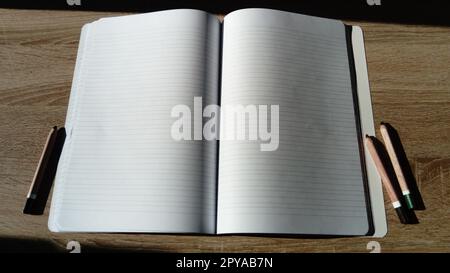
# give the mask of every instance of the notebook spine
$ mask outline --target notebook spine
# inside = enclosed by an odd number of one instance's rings
[[[64,127],[58,128],[55,126],[50,131],[43,150],[30,187],[23,212],[24,214],[39,215],[43,215],[48,198],[56,173],[57,167],[64,143],[66,135]]]

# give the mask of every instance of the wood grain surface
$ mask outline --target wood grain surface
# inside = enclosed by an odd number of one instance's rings
[[[48,131],[54,125],[63,126],[67,108],[81,25],[102,17],[120,15],[115,13],[60,11],[33,11],[0,9],[0,250],[6,251],[6,245],[32,249],[37,245],[49,250],[66,251],[66,244],[71,240],[79,241],[83,250],[177,251],[202,252],[206,251],[225,252],[369,252],[366,247],[371,238],[348,238],[316,239],[248,236],[196,236],[140,234],[96,234],[52,233],[47,229],[48,207],[44,216],[22,215],[26,195]],[[392,208],[386,202],[389,231],[385,238],[375,240],[380,243],[382,252],[450,252],[450,27],[442,27],[354,22],[346,22],[362,26],[365,36],[370,83],[376,124],[382,121],[390,122],[398,130],[415,175],[427,209],[416,213],[421,223],[417,225],[401,225]]]

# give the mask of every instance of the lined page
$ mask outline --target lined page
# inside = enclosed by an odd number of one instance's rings
[[[344,25],[337,21],[278,11],[259,9],[247,9],[234,12],[225,17],[224,26],[222,93],[221,105],[279,105],[279,145],[276,151],[260,151],[262,141],[221,141],[219,157],[218,233],[278,233],[346,235],[365,235],[369,228],[352,93]],[[226,118],[220,127],[225,128],[231,120]]]
[[[84,27],[74,79],[66,125],[67,137],[57,174],[55,191],[53,196],[49,226],[52,231],[128,232],[195,232],[214,233],[216,212],[216,143],[197,141],[174,141],[171,135],[171,126],[178,119],[171,117],[172,106],[183,104],[193,108],[194,96],[202,96],[204,103],[218,103],[218,83],[220,24],[214,16],[196,10],[174,10],[145,14],[102,19]]]

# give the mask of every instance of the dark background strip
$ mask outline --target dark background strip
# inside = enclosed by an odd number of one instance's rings
[[[340,0],[305,0],[289,1],[247,0],[236,1],[216,0],[129,0],[125,1],[107,0],[41,0],[37,1],[21,0],[0,0],[0,8],[43,9],[74,10],[109,11],[140,12],[145,12],[177,8],[188,8],[201,9],[213,13],[225,14],[234,10],[251,7],[269,8],[295,12],[311,15],[340,19],[344,19],[415,24],[450,25],[449,7],[448,0]]]

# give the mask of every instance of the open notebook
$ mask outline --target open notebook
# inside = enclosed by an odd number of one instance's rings
[[[374,133],[373,120],[362,33],[360,28],[346,26],[339,21],[267,9],[246,9],[233,12],[224,17],[223,23],[214,15],[195,10],[182,9],[119,17],[105,18],[83,26],[66,122],[67,136],[57,170],[49,220],[49,230],[57,232],[142,232],[222,234],[231,233],[253,233],[385,236],[386,224],[380,179],[361,144],[362,135]],[[176,119],[170,114],[175,105],[194,106],[194,97],[202,97],[202,105],[279,105],[279,130],[277,146],[271,151],[260,151],[261,141],[240,141],[174,140],[170,129]]]

